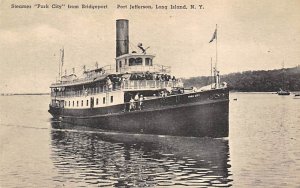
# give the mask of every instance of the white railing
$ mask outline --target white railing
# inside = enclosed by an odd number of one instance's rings
[[[168,81],[150,80],[125,80],[122,89],[126,90],[139,89],[139,90],[144,89],[160,89],[176,87],[181,87],[183,86],[182,82],[177,81]]]
[[[148,80],[147,80],[127,80],[118,83],[114,83],[110,88],[108,85],[82,90],[76,91],[62,91],[52,92],[51,95],[53,97],[63,97],[61,98],[68,97],[76,97],[92,95],[100,93],[104,93],[109,92],[120,90],[152,90],[168,88],[177,87],[183,87],[183,83],[182,82],[177,80],[171,81]]]
[[[104,86],[92,88],[87,89],[83,90],[73,91],[65,91],[51,92],[51,97],[63,97],[61,98],[68,97],[77,97],[93,95],[95,94],[102,93],[110,92],[120,90],[122,86],[114,84],[113,87]]]
[[[99,73],[101,72],[94,73],[92,76],[81,78],[79,78],[67,81],[60,81],[51,85],[51,87],[58,87],[64,85],[62,86],[75,85],[73,84],[79,85],[87,82],[91,82],[98,78],[102,78],[110,74],[114,73],[114,70],[112,65],[108,65],[103,67],[102,66],[103,72]]]
[[[150,72],[162,73],[166,74],[164,73],[169,73],[171,72],[171,68],[170,66],[158,65],[154,64],[156,65],[151,66],[137,65],[133,66],[129,66],[121,67],[120,70],[121,73],[126,73],[126,72],[130,73],[131,72],[145,72],[149,71]]]

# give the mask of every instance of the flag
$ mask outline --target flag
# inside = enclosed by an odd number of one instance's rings
[[[214,39],[217,39],[217,28],[215,29],[212,39],[208,42],[210,43],[214,41]]]

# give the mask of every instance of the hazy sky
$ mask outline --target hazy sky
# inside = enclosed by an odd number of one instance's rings
[[[210,74],[210,58],[215,58],[215,43],[208,43],[212,36],[217,23],[218,25],[218,67],[223,74],[234,72],[249,70],[276,69],[281,68],[284,59],[285,67],[292,67],[300,64],[300,0],[285,1],[281,0],[213,0],[201,1],[197,0],[189,1],[147,1],[139,0],[130,2],[125,0],[113,1],[93,1],[89,0],[71,1],[54,0],[50,1],[36,1],[0,0],[0,92],[48,92],[50,83],[54,81],[58,74],[59,51],[64,45],[65,53],[65,67],[70,73],[73,66],[78,74],[82,71],[82,65],[92,68],[97,60],[100,65],[115,64],[115,20],[121,18],[129,19],[130,41],[133,48],[129,51],[135,50],[137,43],[141,42],[146,46],[150,46],[148,53],[156,54],[155,63],[172,66],[172,73],[178,77],[190,77]],[[168,5],[175,4],[180,5],[201,4],[205,6],[203,10],[121,10],[116,9],[117,4],[124,5]],[[103,10],[37,9],[33,7],[37,2],[50,4],[79,4],[108,5],[108,10]],[[30,4],[32,9],[12,9],[10,4]]]

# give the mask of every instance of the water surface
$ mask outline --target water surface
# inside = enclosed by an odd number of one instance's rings
[[[129,134],[109,132],[83,127],[75,127],[52,120],[47,111],[48,107],[49,96],[0,96],[0,187],[168,187],[231,187],[300,187],[300,129],[300,100],[295,99],[291,96],[279,96],[268,93],[264,94],[246,93],[231,93],[230,110],[230,137],[217,139],[209,138],[193,138],[168,136]]]

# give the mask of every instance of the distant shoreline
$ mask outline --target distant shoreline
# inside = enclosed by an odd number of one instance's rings
[[[12,93],[14,94],[8,93],[1,93],[0,96],[20,96],[20,95],[24,96],[28,95],[32,96],[39,95],[50,95],[50,93]],[[230,93],[245,93],[260,94],[277,94],[277,92],[271,91],[273,92],[265,91],[243,91],[231,90]],[[293,93],[300,93],[300,91],[290,91]]]
[[[247,92],[276,92],[280,90],[280,88],[287,90],[291,92],[296,92],[300,90],[300,65],[295,67],[282,69],[269,70],[253,71],[249,71],[232,73],[225,75],[221,75],[221,81],[226,82],[230,91]],[[204,86],[212,84],[212,77],[208,76],[199,76],[197,77],[193,77],[185,79],[182,79],[185,87],[195,87],[200,88]]]
[[[268,70],[264,70],[248,71],[232,73],[224,75],[221,75],[222,82],[226,82],[230,91],[233,92],[244,92],[246,93],[251,92],[255,92],[262,93],[267,92],[277,94],[277,90],[278,91],[285,86],[287,90],[293,93],[298,93],[300,90],[300,65],[291,68]],[[196,76],[198,77],[181,78],[184,84],[185,88],[195,87],[200,88],[211,84],[212,80],[211,76]],[[0,96],[25,95],[50,95],[49,91],[44,93],[0,93]],[[283,77],[285,78],[284,85],[283,84]]]
[[[0,96],[7,96],[22,95],[50,95],[50,93],[1,93]]]

